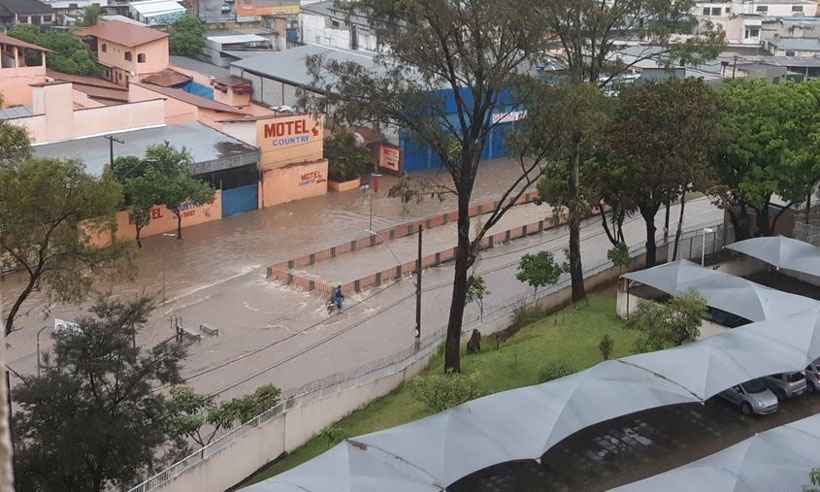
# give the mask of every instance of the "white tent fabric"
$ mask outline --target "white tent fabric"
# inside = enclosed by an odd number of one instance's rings
[[[706,338],[680,347],[659,351],[634,355],[620,360],[640,367],[676,382],[704,400],[736,384],[772,374],[803,369],[820,355],[820,310],[815,309],[782,319],[753,323],[726,333]]]
[[[674,296],[684,295],[693,289],[702,295],[710,306],[753,321],[781,318],[820,306],[817,301],[801,296],[782,292],[733,275],[706,268],[685,260],[679,260],[640,271],[624,274],[624,278],[644,284]]]
[[[471,473],[501,462],[525,459],[536,459],[561,440],[579,430],[599,422],[638,411],[667,405],[700,401],[689,392],[675,383],[659,378],[644,370],[616,361],[606,361],[580,373],[539,385],[507,391],[472,401],[436,415],[398,427],[358,437],[357,440],[390,454],[400,456],[436,477],[438,483],[448,485]]]
[[[759,237],[737,242],[727,246],[729,249],[760,260],[778,268],[812,275],[820,278],[820,249],[809,243],[781,236],[774,237]]]
[[[323,454],[270,480],[262,481],[241,490],[251,492],[315,492],[322,491],[345,492],[441,492],[443,488],[433,484],[433,479],[422,471],[398,457],[392,456],[358,443],[354,440],[346,440]]]
[[[820,414],[755,435],[724,450],[697,461],[644,480],[613,489],[618,492],[680,492],[696,491],[703,492],[748,492],[799,491],[809,484],[809,473],[820,464]]]

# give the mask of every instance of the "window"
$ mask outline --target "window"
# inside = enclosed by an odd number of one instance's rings
[[[29,23],[29,19],[28,16],[18,16],[18,22],[21,23]]]
[[[705,7],[704,9],[703,7],[703,16],[709,16],[710,14],[711,9],[709,7]]]
[[[338,28],[339,26],[340,28],[340,23],[336,20],[330,20],[332,27]]]
[[[52,22],[52,16],[50,15],[43,15],[42,20],[44,23],[48,23]]]
[[[788,50],[785,52],[785,56],[792,57],[796,56],[795,55],[795,51],[791,50]]]
[[[144,53],[139,53],[137,56],[137,62],[140,63],[145,63],[146,58]]]
[[[726,7],[725,9],[725,13],[728,14],[732,13],[731,12],[731,7]]]
[[[716,8],[712,8],[712,16],[720,16],[721,14],[722,9],[719,7],[714,7]]]
[[[756,12],[760,14],[767,14],[768,12],[768,6],[764,5],[760,5],[756,7]]]
[[[132,56],[130,51],[125,51],[124,55],[124,59],[129,62],[132,61]]]
[[[104,53],[108,52],[107,51],[107,45],[106,43],[102,43],[101,46],[101,51]]]
[[[760,33],[760,28],[756,27],[747,27],[745,30],[745,38],[747,39],[754,38],[758,38]]]
[[[802,14],[804,10],[802,5],[793,5],[791,8],[792,13]]]

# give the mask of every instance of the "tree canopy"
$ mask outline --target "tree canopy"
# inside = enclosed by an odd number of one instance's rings
[[[637,331],[641,334],[635,342],[635,348],[639,352],[655,351],[677,346],[696,340],[700,335],[700,326],[707,313],[706,301],[697,292],[690,292],[683,296],[671,298],[668,302],[663,303],[653,302],[641,302],[636,312],[630,315],[626,327]]]
[[[46,31],[42,33],[37,25],[19,24],[7,33],[13,37],[52,50],[47,55],[47,64],[50,69],[60,72],[77,75],[98,75],[102,73],[102,67],[96,61],[90,50],[79,38],[68,32]],[[30,63],[40,64],[39,60],[29,60]],[[33,55],[39,58],[39,53]]]
[[[719,184],[709,191],[717,203],[728,212],[738,240],[751,235],[751,219],[748,214],[749,209],[755,213],[757,232],[763,235],[770,235],[780,213],[772,220],[768,210],[775,194],[787,201],[787,208],[807,197],[820,180],[820,160],[817,147],[820,135],[820,83],[813,82],[773,84],[763,81],[737,81],[725,84],[720,93],[722,109],[720,114],[721,146],[714,159],[714,169]]]
[[[373,158],[370,152],[366,147],[358,145],[353,134],[345,131],[336,131],[324,144],[324,153],[329,162],[328,176],[335,181],[345,181],[355,179],[367,173],[373,169]]]
[[[535,297],[539,288],[549,285],[555,284],[559,279],[562,272],[562,268],[555,260],[553,255],[547,251],[542,251],[535,254],[525,254],[520,260],[516,274],[516,279],[527,284],[533,288]]]
[[[54,299],[63,302],[77,302],[83,300],[91,289],[95,277],[108,268],[128,265],[127,247],[118,243],[102,250],[91,243],[93,234],[111,228],[113,215],[119,208],[122,198],[121,188],[108,173],[99,178],[89,175],[78,161],[32,158],[12,165],[0,166],[0,244],[0,261],[9,262],[4,267],[21,269],[26,278],[23,289],[13,301],[5,322],[6,335],[14,330],[14,320],[22,304],[38,284]]]
[[[132,341],[145,324],[154,304],[146,297],[127,302],[103,299],[96,303],[89,316],[77,320],[77,328],[54,333],[54,357],[45,359],[46,365],[41,376],[28,377],[12,391],[19,410],[15,412],[13,423],[16,437],[14,457],[17,491],[60,491],[95,492],[128,486],[135,479],[162,462],[163,453],[176,454],[174,446],[167,447],[175,438],[167,416],[168,401],[161,393],[152,391],[152,386],[161,383],[181,383],[179,361],[185,355],[182,347],[172,340],[144,351]]]
[[[193,15],[184,15],[178,19],[173,25],[169,36],[170,50],[172,54],[182,56],[195,57],[203,53],[205,46],[205,35],[207,31],[207,26],[197,17]]]

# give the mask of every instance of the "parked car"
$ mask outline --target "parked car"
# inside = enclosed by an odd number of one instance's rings
[[[807,388],[806,378],[802,372],[790,372],[786,373],[776,374],[763,378],[764,384],[777,396],[779,400],[783,400],[796,397],[806,392]]]
[[[775,413],[778,408],[778,400],[774,393],[768,389],[762,380],[757,379],[738,385],[734,386],[720,393],[719,396],[738,407],[744,415],[765,415]]]
[[[817,359],[812,363],[807,366],[805,370],[805,376],[807,383],[807,391],[812,392],[820,391],[820,359]]]

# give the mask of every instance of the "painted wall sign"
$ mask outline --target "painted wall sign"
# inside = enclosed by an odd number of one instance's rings
[[[491,120],[492,120],[492,124],[507,123],[518,121],[522,120],[526,118],[527,114],[526,110],[521,110],[519,111],[512,111],[496,113],[493,113]]]
[[[295,115],[297,116],[277,117],[257,122],[257,144],[262,153],[273,151],[278,152],[287,148],[296,147],[306,147],[306,144],[318,144],[317,150],[321,151],[323,132],[322,120],[312,118],[306,115]],[[321,159],[321,153],[314,158]]]
[[[381,145],[381,157],[379,162],[379,166],[392,171],[399,172],[400,170],[400,149],[390,145]]]

